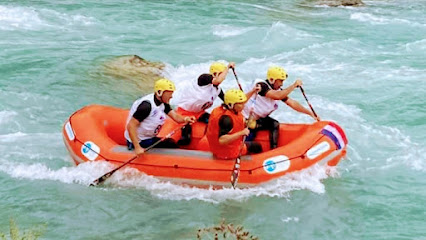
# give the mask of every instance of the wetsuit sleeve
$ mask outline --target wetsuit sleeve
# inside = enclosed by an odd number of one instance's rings
[[[265,97],[267,92],[270,90],[271,90],[266,83],[265,83],[262,82],[257,84],[260,85],[261,89],[258,94],[261,96]]]
[[[222,116],[219,120],[219,137],[227,134],[231,131],[233,127],[233,123],[230,117],[225,115],[226,116]]]
[[[146,118],[148,117],[151,111],[151,105],[149,101],[142,101],[144,102],[140,103],[136,111],[134,112],[133,117],[139,121],[140,122],[141,122]]]
[[[164,112],[167,114],[172,110],[170,104],[165,104],[167,103],[164,104],[165,106]]]
[[[198,81],[199,82],[197,82],[199,86],[205,86],[211,84],[212,84],[213,78],[214,77],[210,74],[203,74],[199,76]]]
[[[219,94],[218,96],[223,102],[224,100],[224,93],[222,89],[221,89]]]

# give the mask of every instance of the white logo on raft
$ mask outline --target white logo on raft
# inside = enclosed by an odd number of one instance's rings
[[[70,141],[73,141],[75,138],[75,134],[74,136],[73,130],[71,126],[70,122],[67,122],[65,125],[65,131]]]
[[[310,159],[314,159],[319,156],[323,153],[324,153],[330,149],[330,144],[327,142],[322,142],[317,145],[316,145],[308,150],[306,156]]]
[[[287,156],[283,155],[278,155],[264,160],[263,165],[264,170],[269,174],[274,174],[276,173],[285,171],[289,169],[291,163]]]
[[[86,141],[82,146],[81,148],[81,152],[88,160],[92,161],[96,159],[100,152],[100,148],[97,145],[90,141]]]

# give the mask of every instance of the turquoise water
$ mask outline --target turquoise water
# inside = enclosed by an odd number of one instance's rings
[[[43,239],[196,239],[197,229],[218,224],[224,217],[227,222],[241,225],[261,239],[426,239],[426,96],[426,1],[365,1],[366,6],[358,8],[332,8],[316,6],[309,1],[284,0],[262,3],[247,1],[60,1],[41,1],[1,1],[0,9],[0,232],[7,232],[9,218],[13,217],[21,228],[48,223]],[[208,69],[209,64],[214,60],[235,61],[240,81],[247,85],[256,78],[264,78],[267,68],[273,64],[284,66],[289,74],[287,85],[300,77],[304,82],[304,88],[312,105],[321,118],[336,121],[346,132],[350,143],[347,156],[328,176],[325,168],[320,166],[287,176],[267,185],[245,190],[218,190],[200,189],[164,183],[129,169],[116,173],[107,186],[96,188],[86,187],[90,182],[113,167],[105,163],[89,163],[73,166],[62,141],[61,126],[73,112],[86,105],[96,103],[128,108],[141,93],[131,82],[106,75],[100,70],[102,63],[114,57],[136,53],[145,59],[167,63],[166,75],[177,83],[176,102],[189,82]],[[281,121],[310,123],[312,118],[296,113],[284,105],[273,116]],[[225,89],[237,86],[232,75],[223,84]],[[295,91],[290,96],[307,106],[300,92]]]

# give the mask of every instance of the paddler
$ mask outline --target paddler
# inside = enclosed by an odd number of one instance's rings
[[[254,88],[246,94],[242,91],[238,89],[229,89],[224,95],[224,104],[216,108],[212,111],[208,125],[206,134],[210,149],[216,158],[225,159],[234,159],[241,155],[248,153],[258,153],[262,151],[262,147],[259,143],[247,141],[244,145],[243,142],[244,136],[249,135],[249,130],[245,125],[245,119],[241,112],[248,98],[252,96],[259,88]]]
[[[209,73],[202,74],[198,77],[197,81],[192,83],[190,87],[186,89],[179,102],[177,111],[182,114],[196,116],[197,120],[201,122],[208,123],[209,115],[211,115],[205,111],[212,106],[218,96],[223,102],[224,96],[223,91],[219,85],[224,81],[228,73],[229,69],[235,67],[235,63],[231,62],[227,65],[220,62],[213,62],[210,66]],[[178,143],[180,145],[188,145],[190,142],[190,138],[192,129],[190,125],[186,125],[182,130],[182,136]]]
[[[255,100],[253,96],[241,113],[249,120],[248,125],[250,129],[250,133],[246,140],[251,142],[255,137],[258,130],[269,130],[270,149],[277,148],[279,136],[279,122],[269,116],[274,111],[278,108],[278,102],[281,101],[287,104],[288,106],[297,111],[308,115],[318,121],[320,120],[313,112],[305,108],[298,102],[288,96],[292,91],[303,84],[301,80],[297,79],[294,83],[285,89],[281,89],[283,82],[289,77],[284,68],[278,66],[271,66],[267,71],[267,80],[256,79],[254,84],[260,87],[260,90]]]
[[[167,79],[163,78],[158,80],[154,84],[154,93],[145,96],[140,98],[133,103],[129,112],[126,124],[125,137],[127,140],[127,145],[129,150],[133,149],[138,156],[144,153],[144,149],[161,139],[157,136],[166,119],[166,114],[177,123],[191,124],[195,122],[195,117],[191,116],[184,116],[171,109],[169,102],[175,90],[175,86],[173,82]],[[173,139],[169,138],[162,141],[154,147],[161,148],[176,148],[178,146]]]

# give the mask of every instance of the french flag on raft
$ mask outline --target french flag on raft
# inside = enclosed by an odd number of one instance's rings
[[[324,127],[321,131],[321,133],[328,137],[334,142],[337,147],[338,150],[344,148],[348,142],[345,134],[341,128],[341,127],[334,123],[335,122],[330,122],[329,124]]]

